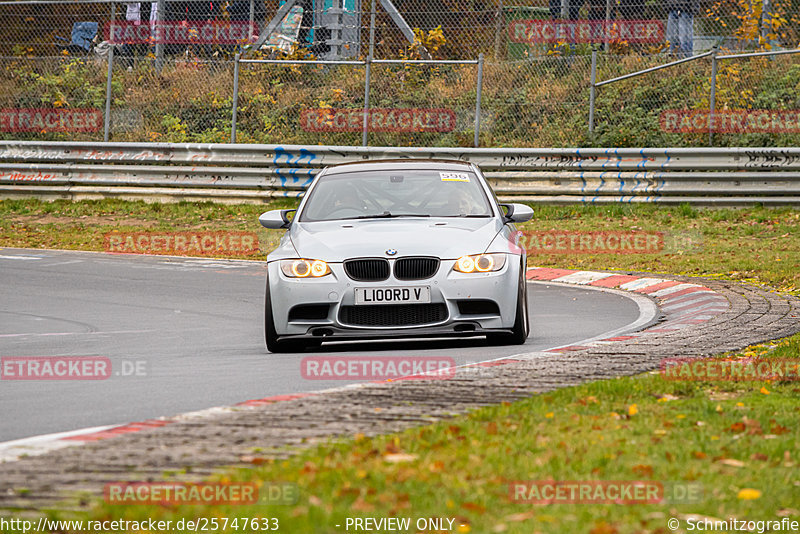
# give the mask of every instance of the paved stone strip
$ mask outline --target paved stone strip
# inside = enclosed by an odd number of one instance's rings
[[[314,444],[359,433],[374,435],[388,433],[465,413],[477,407],[517,400],[534,394],[588,382],[656,370],[664,358],[708,356],[800,332],[800,300],[750,285],[675,276],[665,279],[642,273],[599,273],[537,268],[528,274],[530,279],[561,281],[612,288],[626,288],[656,298],[665,311],[662,322],[643,331],[553,351],[528,354],[460,369],[451,380],[406,380],[370,384],[318,394],[289,395],[248,401],[232,407],[187,414],[165,421],[148,421],[100,431],[81,446],[64,448],[41,455],[0,464],[0,508],[34,511],[57,503],[60,507],[84,508],[89,502],[77,492],[100,495],[105,483],[141,480],[160,481],[164,471],[182,472],[181,480],[201,480],[223,466],[247,466],[267,458],[284,458]]]

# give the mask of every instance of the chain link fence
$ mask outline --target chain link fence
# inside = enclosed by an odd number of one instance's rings
[[[704,142],[699,134],[685,136],[678,132],[666,132],[661,121],[662,114],[671,110],[696,109],[709,110],[710,62],[703,59],[680,64],[670,69],[661,70],[626,79],[597,88],[594,137],[609,146],[629,147],[637,146],[640,138],[645,137],[650,140],[649,146],[667,146],[698,145]],[[597,56],[597,81],[614,79],[634,72],[655,68],[670,61],[667,55],[636,57]]]
[[[90,57],[57,56],[53,57],[0,57],[0,128],[4,139],[98,140],[103,141],[104,117],[102,110],[106,97],[107,64]]]
[[[725,146],[740,144],[747,146],[798,146],[800,142],[800,54],[720,59],[716,81],[715,108],[718,115],[717,124],[711,129],[714,143]]]
[[[590,71],[590,59],[586,56],[564,56],[552,55],[511,62],[493,62],[487,66],[483,100],[486,111],[486,123],[481,125],[481,139],[484,146],[573,146],[587,136],[588,104],[588,90]]]
[[[110,138],[115,141],[178,142],[222,143],[228,141],[232,117],[233,65],[228,61],[194,60],[172,58],[164,61],[159,71],[153,63],[143,62],[135,66],[121,59],[113,62],[110,105]]]
[[[376,64],[372,66],[370,95],[371,117],[383,120],[373,120],[370,126],[369,143],[378,146],[470,146],[474,143],[479,66],[474,64],[395,64]],[[382,117],[375,117],[376,113],[383,113]],[[482,109],[480,119],[484,119]]]
[[[236,141],[248,143],[265,143],[357,145],[362,142],[362,124],[359,114],[363,112],[364,100],[365,68],[363,64],[283,64],[241,63],[240,68],[237,112]]]
[[[791,112],[800,108],[800,54],[724,59],[734,51],[792,48],[800,41],[800,0],[695,0],[660,2],[653,0],[482,0],[338,0],[141,2],[20,0],[0,2],[0,139],[229,142],[235,114],[237,142],[358,145],[472,146],[477,138],[481,146],[602,146],[797,145],[800,138]],[[589,132],[593,50],[597,50],[595,80],[599,82],[660,65],[716,46],[722,46],[717,63],[714,116],[710,116],[712,62],[707,58],[597,87],[593,131]],[[691,47],[682,49],[675,32],[681,23],[667,7],[680,5],[693,14]],[[291,60],[285,64],[240,62],[236,110],[233,85],[237,53],[249,60]],[[381,60],[434,60],[442,63],[385,63]],[[481,71],[476,63],[480,53],[487,59]]]
[[[598,58],[595,128],[590,137],[601,146],[638,147],[642,138],[652,140],[647,146],[797,146],[800,136],[800,52],[784,51],[721,55],[713,51],[695,58],[668,63],[662,58],[642,58],[636,68],[630,68],[627,74],[620,71],[620,63],[633,67],[631,59],[609,62],[609,57]]]

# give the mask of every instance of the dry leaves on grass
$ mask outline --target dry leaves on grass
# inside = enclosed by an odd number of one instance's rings
[[[477,503],[471,502],[466,502],[461,505],[462,508],[472,511],[480,515],[484,514],[487,508]]]
[[[589,532],[592,534],[618,534],[618,529],[613,525],[604,521],[602,521],[595,524],[593,528]]]
[[[759,499],[762,494],[759,490],[751,488],[745,488],[738,491],[737,498],[741,500],[752,500]]]
[[[778,435],[780,435],[785,434],[789,432],[788,428],[776,423],[770,428],[770,430],[771,434]]]
[[[384,461],[391,463],[397,463],[410,462],[415,460],[419,457],[415,454],[399,453],[390,453],[384,455]]]
[[[729,458],[725,458],[718,461],[720,464],[732,467],[740,468],[745,466],[746,464],[743,462],[739,460]]]
[[[513,522],[522,522],[532,518],[535,516],[534,512],[529,511],[529,512],[518,513],[509,515],[504,518],[506,521]]]
[[[740,433],[746,430],[749,435],[763,435],[763,430],[759,421],[744,416],[741,422],[734,423],[729,427],[729,431],[735,433]]]
[[[654,471],[652,465],[640,464],[632,467],[633,472],[642,477],[652,477]]]

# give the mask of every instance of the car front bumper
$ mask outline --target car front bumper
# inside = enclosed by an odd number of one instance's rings
[[[515,322],[520,269],[519,257],[509,253],[506,263],[500,271],[485,273],[461,273],[453,270],[454,260],[442,260],[435,277],[414,281],[398,280],[392,275],[382,282],[363,282],[351,280],[346,274],[342,263],[330,263],[331,274],[320,278],[290,278],[281,273],[278,260],[268,263],[268,277],[275,330],[279,337],[383,338],[449,335],[476,335],[493,332],[508,332]],[[407,305],[386,304],[378,306],[355,305],[355,288],[419,287],[430,286],[430,306],[423,308],[408,307],[402,310],[394,307]],[[402,322],[415,324],[397,324],[397,315],[402,315]]]

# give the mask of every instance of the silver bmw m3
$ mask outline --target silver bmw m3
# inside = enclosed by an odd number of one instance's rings
[[[265,305],[265,334],[267,348],[273,352],[296,352],[328,340],[456,335],[486,336],[490,342],[500,344],[524,344],[529,332],[525,278],[526,252],[517,246],[514,223],[528,221],[534,213],[529,206],[518,204],[500,205],[477,165],[465,162],[432,160],[387,160],[339,165],[326,168],[317,175],[293,216],[293,210],[272,210],[261,215],[259,221],[264,227],[288,229],[277,248],[269,255]]]

